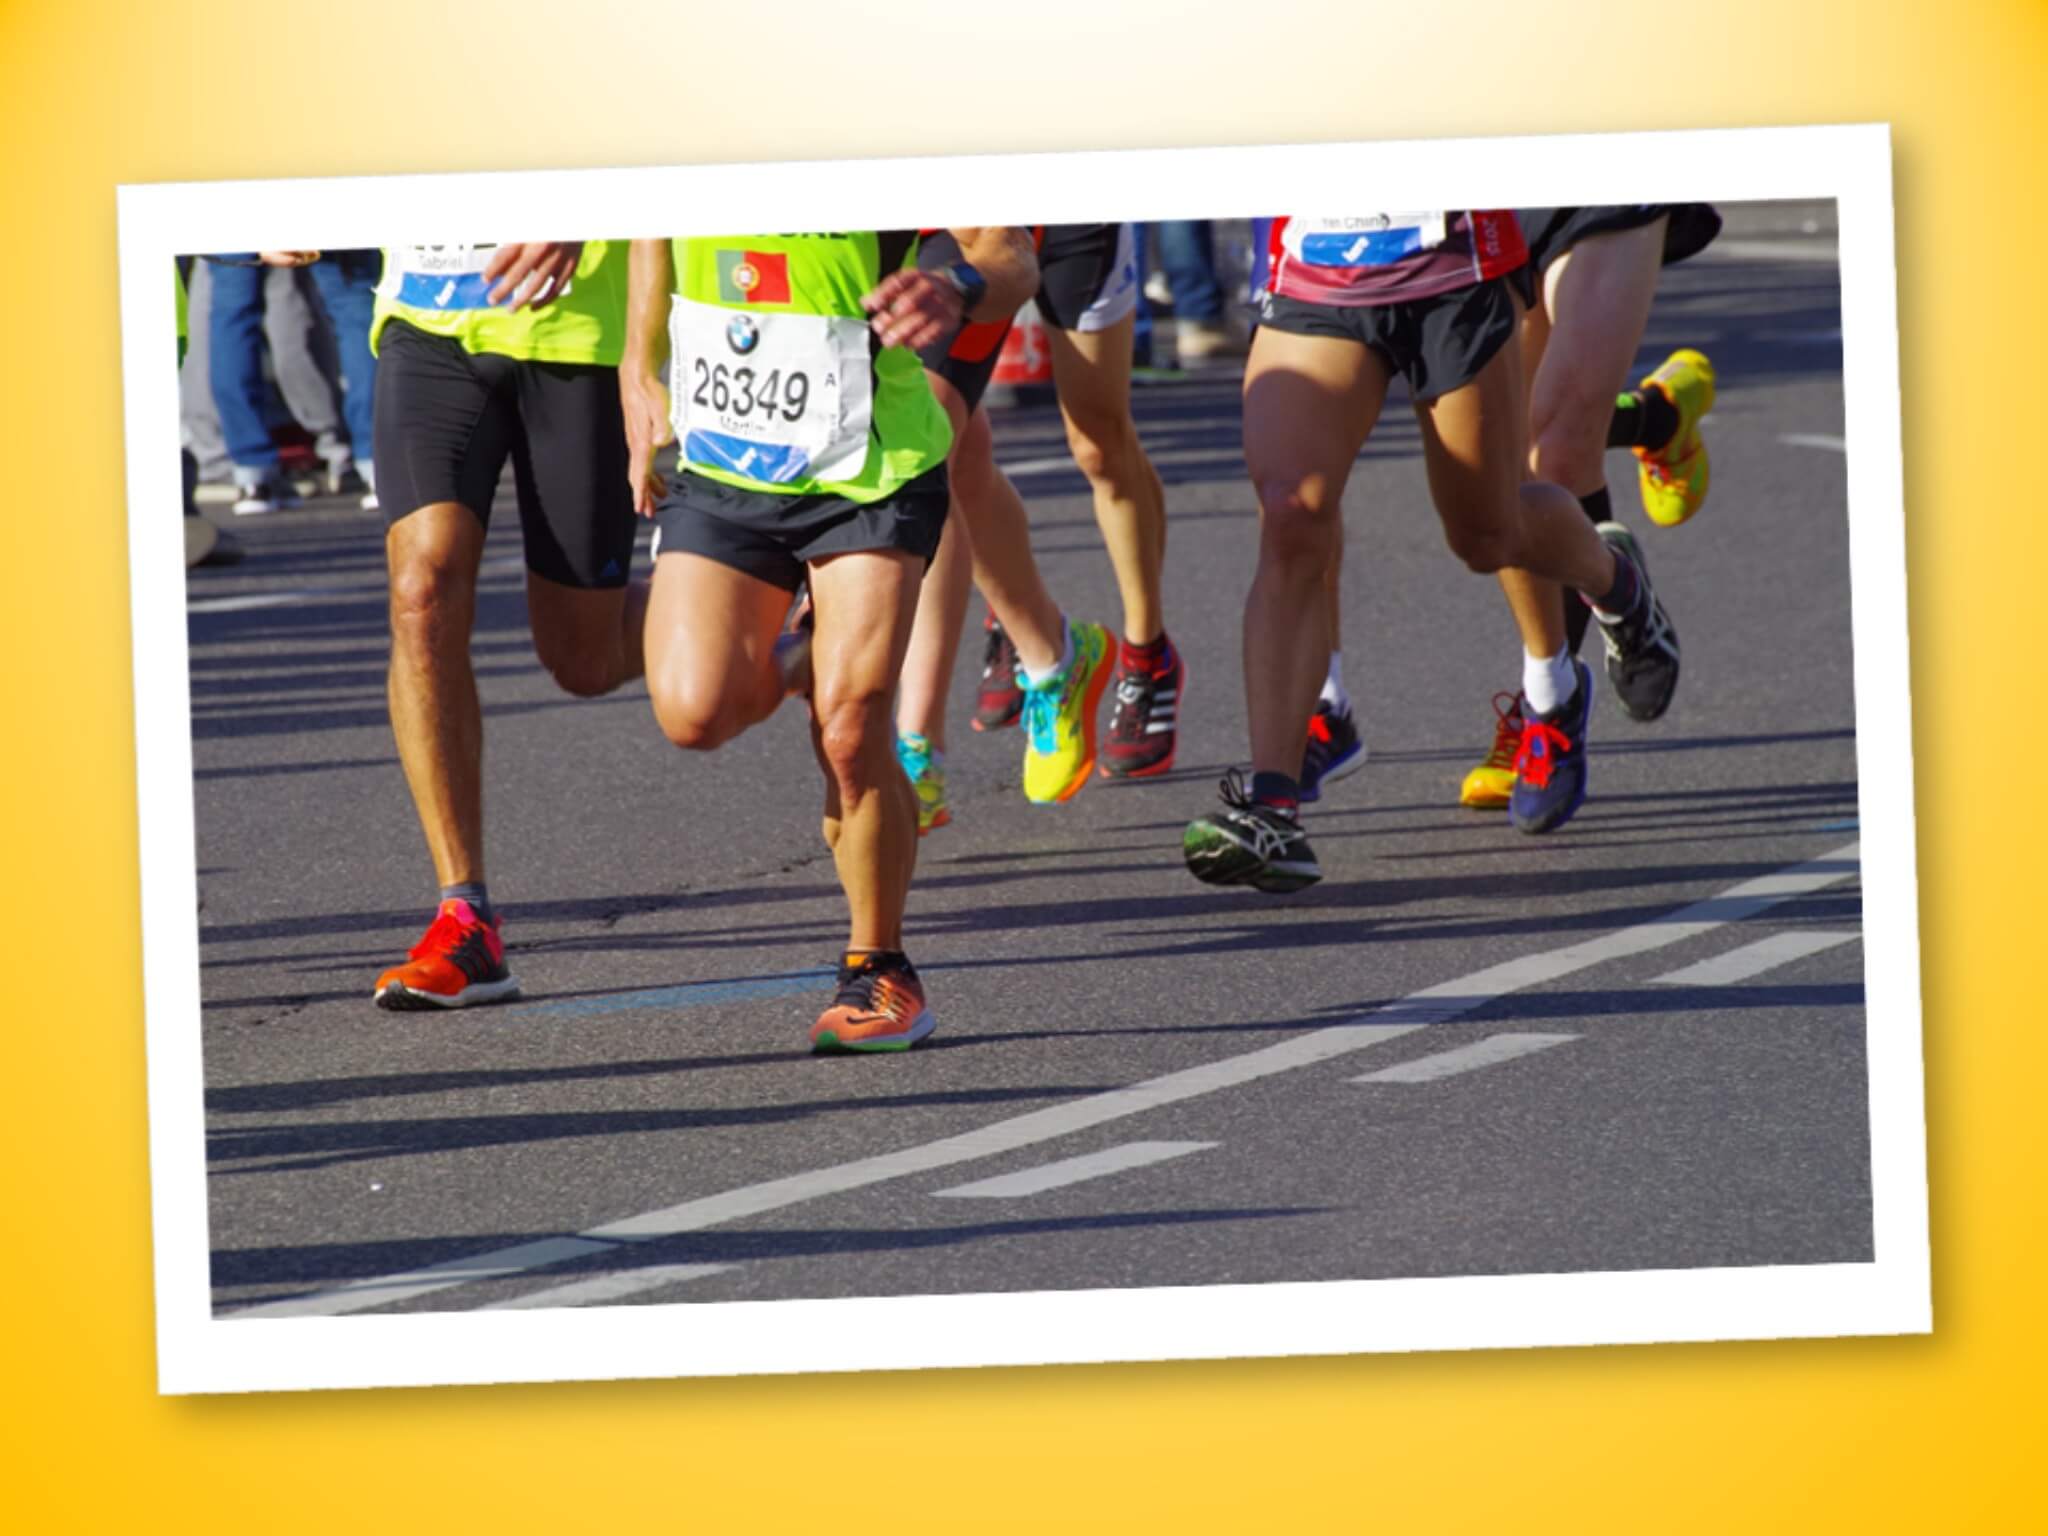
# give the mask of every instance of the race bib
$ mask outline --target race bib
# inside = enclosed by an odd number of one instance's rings
[[[490,283],[482,274],[500,247],[496,243],[393,246],[382,289],[389,298],[410,308],[429,311],[458,311],[492,307],[489,297]],[[549,297],[558,299],[571,291],[573,284],[566,282]]]
[[[1282,242],[1291,256],[1307,266],[1349,268],[1388,265],[1445,243],[1449,218],[1444,211],[1391,212],[1327,218],[1301,217],[1290,218]]]
[[[850,481],[862,474],[869,448],[873,395],[868,324],[863,318],[783,313],[759,314],[677,297],[671,313],[671,400],[673,421],[683,461],[770,485],[803,480]]]

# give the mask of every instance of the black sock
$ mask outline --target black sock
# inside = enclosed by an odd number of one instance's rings
[[[1610,424],[1607,446],[1611,448],[1640,447],[1654,452],[1670,442],[1679,427],[1679,416],[1676,408],[1661,389],[1652,388],[1619,394]]]
[[[1565,621],[1567,648],[1574,657],[1579,656],[1591,619],[1590,610],[1585,603],[1568,601],[1565,605]],[[1608,488],[1604,486],[1590,495],[1578,497],[1581,507],[1595,525],[1611,520],[1611,500]]]
[[[1606,593],[1588,596],[1593,607],[1610,616],[1624,617],[1633,611],[1641,595],[1639,579],[1633,564],[1617,551],[1614,556],[1615,570],[1614,581]]]
[[[1274,772],[1254,771],[1251,795],[1253,803],[1284,811],[1292,816],[1299,810],[1299,783],[1294,777]]]
[[[487,926],[496,922],[496,917],[489,901],[485,882],[478,881],[461,883],[440,887],[441,901],[464,900]]]

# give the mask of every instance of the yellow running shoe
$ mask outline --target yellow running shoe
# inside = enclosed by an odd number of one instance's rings
[[[933,750],[929,738],[916,732],[898,735],[896,743],[897,757],[916,795],[920,838],[932,830],[950,824],[950,812],[946,804],[944,754]]]
[[[1072,655],[1065,669],[1039,686],[1025,680],[1022,722],[1027,736],[1023,775],[1026,798],[1034,804],[1062,803],[1077,793],[1089,779],[1097,761],[1097,712],[1112,672],[1113,645],[1107,630],[1098,624],[1068,624]]]
[[[1645,511],[1652,522],[1665,527],[1676,527],[1698,511],[1707,497],[1709,486],[1708,454],[1698,429],[1699,420],[1711,409],[1715,398],[1715,375],[1708,357],[1693,349],[1679,349],[1639,384],[1639,389],[1660,391],[1678,412],[1679,424],[1670,441],[1659,450],[1633,449],[1639,463],[1639,487]]]
[[[1497,717],[1495,738],[1487,758],[1465,775],[1460,792],[1460,804],[1470,808],[1495,809],[1508,807],[1517,778],[1515,764],[1524,732],[1522,701],[1520,694],[1502,692],[1494,695],[1493,704]]]

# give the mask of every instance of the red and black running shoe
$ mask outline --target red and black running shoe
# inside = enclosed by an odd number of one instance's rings
[[[991,731],[1014,725],[1022,714],[1023,692],[1017,677],[1018,659],[1014,645],[991,614],[985,621],[986,645],[973,728],[978,731]]]
[[[1177,747],[1177,714],[1186,684],[1187,670],[1178,650],[1168,642],[1160,666],[1149,670],[1128,669],[1121,653],[1113,682],[1114,704],[1100,770],[1107,778],[1137,778],[1164,774],[1172,768]]]

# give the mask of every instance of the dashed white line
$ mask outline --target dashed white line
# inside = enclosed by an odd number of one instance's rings
[[[1793,961],[1859,939],[1857,932],[1799,930],[1777,933],[1747,945],[1655,978],[1653,984],[1679,986],[1720,986],[1742,981]]]
[[[934,1192],[935,1198],[1014,1198],[1027,1196],[1147,1166],[1213,1148],[1214,1142],[1136,1142]]]
[[[1844,438],[1838,435],[1794,433],[1780,435],[1778,441],[1785,445],[1846,453],[1846,443]]]
[[[524,1244],[430,1267],[232,1311],[229,1317],[338,1315],[554,1263],[622,1241],[652,1240],[704,1229],[808,1201],[1031,1146],[1054,1138],[1370,1048],[1427,1026],[1464,1016],[1509,993],[1556,980],[1594,965],[1688,940],[1857,876],[1859,843],[1850,842],[1814,860],[1746,881],[1664,916],[1560,949],[1523,956],[1412,994],[1358,1017],[1228,1058],[1037,1110],[941,1140],[688,1200],[551,1241],[565,1250],[548,1253],[549,1243]]]
[[[1450,1050],[1419,1058],[1351,1079],[1355,1083],[1392,1083],[1407,1084],[1432,1082],[1521,1057],[1581,1038],[1572,1034],[1538,1033],[1504,1033]]]
[[[342,597],[355,597],[388,590],[388,578],[380,575],[376,579],[337,585],[297,588],[189,601],[186,610],[191,614],[229,613],[290,606]],[[482,574],[497,574],[525,569],[523,557],[504,557],[483,562],[481,569]]]
[[[607,1272],[493,1303],[478,1310],[520,1310],[605,1304],[671,1284],[681,1283],[727,1271],[735,1265],[715,1263],[657,1265],[628,1270]]]

